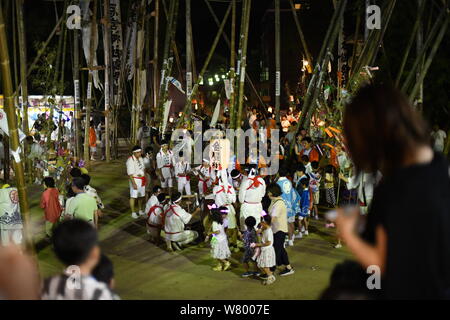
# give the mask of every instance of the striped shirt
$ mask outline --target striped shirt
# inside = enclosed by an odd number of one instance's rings
[[[81,276],[79,283],[76,282],[73,277],[63,274],[49,278],[47,278],[44,282],[42,293],[42,300],[121,300],[116,294],[111,291],[105,283],[97,281],[93,276]]]

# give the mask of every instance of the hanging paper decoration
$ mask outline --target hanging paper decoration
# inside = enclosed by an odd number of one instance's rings
[[[219,116],[220,110],[220,98],[217,102],[213,115],[211,121],[210,125],[211,127],[215,127],[216,124]]]
[[[180,82],[174,78],[172,77],[168,77],[166,78],[167,82],[168,82],[172,83],[178,90],[184,94],[185,94],[185,92],[182,88],[182,86]]]
[[[167,125],[170,109],[172,101],[173,100],[168,100],[164,105],[164,115],[163,122],[162,133],[164,133]]]
[[[92,32],[91,24],[92,26],[91,19],[91,11],[89,10],[89,6],[90,0],[81,0],[80,2],[82,19],[84,21],[82,29],[82,34],[83,50],[86,60],[88,63],[91,61],[90,52],[91,32]],[[97,57],[97,53],[96,53],[98,45],[98,30],[96,30],[94,40],[94,56],[92,57],[93,61],[92,62],[92,66],[98,66]],[[95,89],[104,90],[99,78],[98,70],[91,71],[92,72],[94,83]]]
[[[225,91],[227,99],[230,99],[231,98],[232,88],[231,83],[229,79],[225,79],[224,82]]]
[[[111,41],[111,54],[112,76],[113,81],[112,90],[112,95],[114,95],[114,102],[117,106],[119,103],[118,99],[122,95],[119,92],[119,87],[121,64],[121,60],[123,48],[122,31],[121,13],[120,6],[120,0],[110,0],[110,19]]]

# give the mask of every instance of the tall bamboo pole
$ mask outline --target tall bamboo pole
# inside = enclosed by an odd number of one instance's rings
[[[19,151],[20,146],[17,122],[17,118],[15,110],[10,64],[5,26],[3,18],[3,13],[1,3],[0,4],[0,58],[1,72],[4,100],[4,107],[9,128],[9,139],[11,143],[11,149],[17,152]],[[34,254],[34,250],[30,226],[30,215],[24,173],[23,163],[19,160],[18,162],[13,161],[15,176],[19,197],[19,204],[24,224],[24,237],[27,250],[33,254]]]
[[[400,82],[400,79],[402,75],[412,46],[417,33],[424,10],[425,6],[425,1],[423,1],[420,5],[417,14],[415,22],[405,51],[403,57],[400,68],[395,81],[395,85],[398,86]]]
[[[27,73],[27,77],[29,76],[36,66],[37,63],[40,59],[42,55],[45,51],[53,37],[58,29],[64,18],[64,14],[58,21],[56,25],[53,30],[49,36],[38,51],[37,55],[33,61],[28,68]],[[15,91],[15,96],[17,93],[17,91]],[[21,85],[20,83],[19,86]]]
[[[23,104],[23,130],[26,135],[30,134],[29,133],[28,120],[28,90],[26,77],[27,71],[27,52],[24,22],[23,14],[23,10],[24,0],[19,0],[16,5],[17,13],[18,26],[20,54],[20,63],[21,85],[21,93]]]
[[[153,107],[155,111],[155,116],[158,104],[158,93],[159,75],[158,70],[159,72],[159,63],[158,59],[159,41],[159,0],[155,0],[154,21],[154,33],[153,56]]]
[[[158,108],[156,118],[156,120],[162,122],[163,107],[164,103],[165,83],[166,83],[165,79],[167,75],[166,73],[168,69],[169,60],[169,49],[171,41],[171,30],[173,23],[173,19],[175,8],[175,0],[171,0],[170,3],[169,12],[166,27],[165,39],[163,53],[163,61],[161,74],[160,85],[158,92]]]
[[[412,66],[409,71],[409,75],[401,87],[401,91],[406,92],[411,85],[417,69],[422,60],[430,46],[432,41],[436,35],[438,31],[439,27],[442,23],[443,20],[447,13],[444,9],[443,9],[437,18],[433,26],[428,35],[427,39],[423,45],[421,50],[418,54]]]
[[[276,121],[280,123],[280,105],[281,83],[281,72],[280,67],[281,69],[280,52],[280,40],[281,36],[280,23],[280,0],[275,0],[275,107]]]
[[[421,72],[417,79],[413,88],[409,96],[409,98],[411,102],[415,99],[419,89],[425,77],[440,44],[446,32],[450,18],[450,16],[447,15],[443,24],[442,25],[438,35],[437,36],[432,47],[431,51],[428,56]]]
[[[13,52],[13,58],[14,78],[14,87],[18,88],[18,81],[19,83],[17,64],[17,40],[16,42],[17,36],[17,17],[16,12],[17,2],[13,0],[12,11],[12,32]]]
[[[315,105],[319,90],[321,90],[321,86],[323,82],[323,75],[326,71],[329,57],[329,53],[333,50],[339,30],[338,26],[343,16],[347,0],[341,0],[338,4],[332,18],[322,45],[314,70],[313,75],[308,86],[307,92],[305,96],[304,104],[300,120],[299,119],[296,129],[296,133],[301,127],[308,128],[311,115]],[[291,153],[294,145],[291,142]]]
[[[245,79],[250,87],[262,106],[265,106],[265,104],[262,100],[258,92],[255,87],[251,78],[247,72],[245,75]],[[210,12],[218,27],[220,26],[220,22],[217,17],[208,1],[209,0],[204,0]],[[231,44],[229,39],[226,33],[224,32],[223,31],[222,35],[229,49],[230,48],[231,50]],[[238,64],[238,71],[237,69],[234,76],[239,75],[239,71],[240,67]],[[239,49],[238,53],[240,52],[241,48],[241,40],[239,44]],[[238,57],[238,63],[240,63],[240,57]],[[235,96],[237,92],[237,90],[236,89],[235,92]],[[241,25],[242,27],[242,22]],[[242,39],[241,37],[240,40]]]
[[[111,36],[110,13],[110,0],[104,0],[104,44],[105,66],[105,142],[105,153],[106,163],[110,162],[111,158],[110,147],[110,104],[112,96],[111,65]]]
[[[190,93],[192,89],[192,48],[191,43],[192,39],[191,20],[191,0],[186,0],[186,100],[189,100],[190,96]],[[188,103],[188,101],[185,102]]]
[[[91,20],[90,49],[90,54],[88,64],[89,73],[88,78],[88,89],[86,110],[85,123],[84,151],[84,159],[86,167],[88,168],[90,167],[89,146],[89,138],[90,120],[92,104],[92,98],[94,89],[92,84],[93,80],[93,71],[94,51],[95,49],[94,42],[97,30],[97,22],[96,18],[97,10],[97,4],[98,0],[93,0],[94,3],[93,8],[93,12]]]
[[[289,0],[292,12],[296,26],[306,57],[309,63],[311,64],[313,63],[312,58],[305,39],[304,34],[299,21],[296,9],[295,8],[292,0]]]
[[[354,63],[358,47],[360,27],[361,19],[361,15],[358,9],[357,14],[356,23],[354,40],[352,56],[350,61],[350,65],[351,69],[350,70],[350,75],[353,71]]]
[[[190,98],[196,95],[198,90],[199,85],[202,80],[203,76],[207,69],[217,46],[217,44],[223,31],[225,25],[231,10],[232,4],[230,3],[214,40],[210,50],[202,68],[199,75],[197,80],[194,85],[192,89],[191,95],[188,100],[187,99],[181,118],[180,116],[177,123],[177,127],[180,127],[180,124],[184,122],[185,117],[190,115],[191,107],[191,102]]]
[[[78,29],[74,29],[73,32],[74,51],[73,60],[74,58],[73,67],[73,71],[74,93],[74,116],[72,120],[72,126],[74,126],[73,131],[74,151],[76,158],[81,157],[81,147],[79,135],[80,135],[81,123],[80,93],[79,54],[80,56],[79,39],[79,33]]]
[[[251,8],[251,0],[244,0],[245,12],[245,18],[243,22],[244,23],[243,28],[243,33],[241,34],[242,40],[241,58],[240,67],[240,76],[238,102],[238,110],[236,128],[240,128],[241,126],[242,112],[243,108],[244,90],[245,79],[246,69],[247,49],[248,39],[248,33],[250,16]]]
[[[236,28],[236,0],[232,0],[232,15],[231,34],[230,57],[230,72],[229,76],[231,92],[230,101],[230,128],[235,130],[235,116],[236,118],[235,109],[235,59],[236,61],[235,54],[235,50]]]

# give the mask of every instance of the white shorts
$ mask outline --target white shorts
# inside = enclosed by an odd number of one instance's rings
[[[287,220],[288,223],[294,223],[295,222],[295,218],[297,217],[293,216],[290,216],[292,217],[288,217]]]
[[[163,182],[161,179],[161,187],[164,188],[169,188],[167,187],[172,188],[173,186],[173,179],[171,176],[170,178],[166,178]]]
[[[140,179],[136,179],[135,177],[135,182],[138,188],[136,189],[134,189],[130,181],[130,184],[129,182],[130,190],[130,198],[140,198],[145,197],[145,185],[142,185],[142,180]]]
[[[320,191],[316,191],[318,192],[313,192],[313,202],[315,205],[319,204],[320,196]]]
[[[97,147],[90,147],[90,150],[92,153],[97,151]]]

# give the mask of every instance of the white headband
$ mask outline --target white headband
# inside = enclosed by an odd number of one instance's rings
[[[136,149],[138,150],[134,150],[133,153],[140,152],[142,152],[142,149]]]

